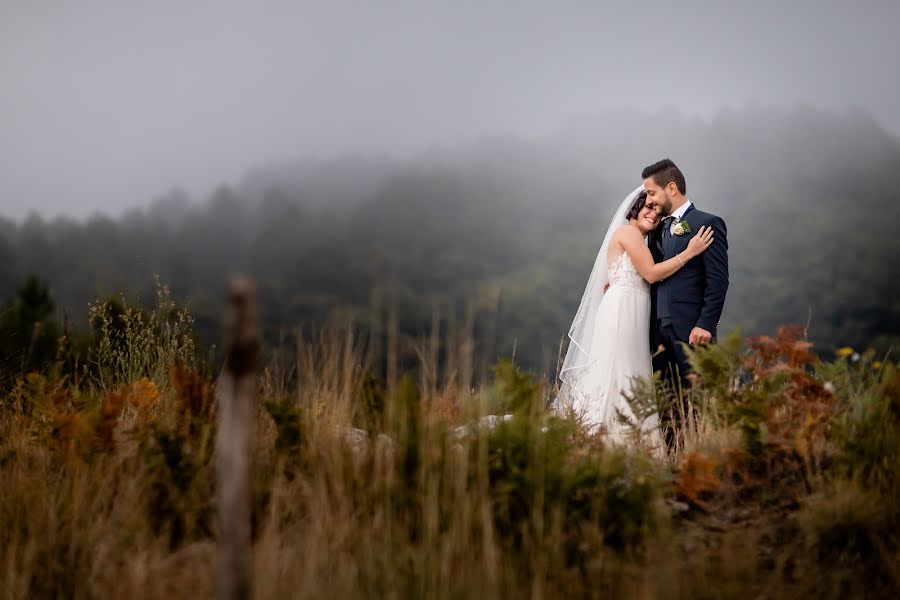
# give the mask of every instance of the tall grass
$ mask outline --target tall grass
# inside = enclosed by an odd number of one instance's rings
[[[745,341],[736,335],[722,344],[691,353],[702,380],[683,398],[701,409],[688,414],[678,451],[668,460],[657,460],[636,447],[608,446],[602,434],[588,435],[575,418],[549,414],[544,407],[556,393],[505,358],[493,365],[491,379],[477,389],[460,383],[452,365],[474,365],[470,344],[454,344],[458,354],[437,365],[436,353],[424,348],[418,369],[383,379],[373,375],[378,354],[348,326],[321,329],[312,341],[275,354],[260,375],[253,492],[254,594],[259,597],[655,597],[835,595],[839,592],[896,592],[898,443],[900,439],[900,375],[891,363],[873,370],[874,357],[820,364],[796,332]],[[70,381],[32,373],[20,379],[0,419],[0,590],[4,597],[200,597],[212,596],[217,528],[213,498],[214,383],[196,371],[187,339],[160,326],[169,319],[139,319],[135,334],[112,337],[89,386],[76,390]],[[661,390],[649,380],[631,398],[637,410],[654,406]],[[486,422],[487,414],[509,414],[509,419]]]

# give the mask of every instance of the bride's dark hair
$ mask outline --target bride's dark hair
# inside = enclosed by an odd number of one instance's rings
[[[628,211],[625,216],[626,221],[630,221],[638,216],[641,210],[645,206],[647,195],[647,191],[641,191],[636,198],[634,202]]]

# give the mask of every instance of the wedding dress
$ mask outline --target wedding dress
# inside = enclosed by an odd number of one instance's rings
[[[569,334],[570,345],[560,373],[561,391],[550,407],[558,412],[572,408],[591,432],[602,431],[609,441],[616,443],[629,443],[633,429],[619,421],[617,411],[627,417],[641,432],[641,442],[660,456],[664,448],[657,415],[648,416],[639,425],[625,395],[631,392],[633,378],[652,376],[652,363],[649,346],[650,285],[638,273],[626,251],[609,259],[609,242],[615,230],[627,223],[623,217],[643,187],[639,187],[624,200],[611,222]],[[603,289],[608,281],[608,291]]]

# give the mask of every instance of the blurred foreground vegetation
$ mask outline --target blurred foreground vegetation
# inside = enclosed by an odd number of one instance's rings
[[[649,598],[744,597],[892,597],[900,591],[900,369],[885,357],[846,348],[830,363],[813,355],[801,328],[781,328],[772,337],[731,335],[717,345],[693,351],[700,382],[683,399],[693,410],[672,457],[654,457],[636,437],[631,445],[610,447],[600,434],[589,437],[574,416],[549,415],[544,408],[555,391],[505,357],[492,365],[490,380],[475,388],[461,383],[455,371],[475,362],[465,343],[450,361],[436,362],[437,340],[425,340],[414,369],[402,369],[394,352],[387,352],[387,378],[377,375],[369,342],[336,321],[305,342],[270,354],[260,374],[253,502],[254,590],[256,597],[522,597],[600,596]],[[143,308],[112,298],[89,307],[90,332],[75,337],[66,326],[38,327],[16,335],[27,347],[7,363],[0,414],[0,591],[5,598],[84,597],[210,597],[214,589],[216,523],[213,460],[217,368],[196,345],[193,319],[160,285],[154,305]],[[15,310],[40,324],[48,313],[47,291],[36,280],[23,287]],[[662,409],[660,382],[643,381],[630,401],[637,412]]]

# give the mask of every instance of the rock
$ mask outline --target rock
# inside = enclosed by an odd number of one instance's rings
[[[673,511],[678,512],[686,512],[690,510],[690,506],[686,503],[674,500],[667,500],[667,503]]]
[[[341,436],[344,442],[347,443],[350,448],[354,453],[359,454],[364,452],[367,450],[369,441],[367,432],[361,429],[350,427],[339,427]]]
[[[369,448],[372,442],[368,433],[362,429],[344,426],[346,427],[339,427],[339,434],[354,454],[359,456],[365,453]],[[389,436],[380,432],[375,440],[375,446],[385,449],[390,453],[396,452],[397,448],[397,443]]]
[[[478,427],[486,428],[489,430],[493,429],[498,423],[509,420],[513,418],[513,414],[507,414],[503,415],[487,415],[480,418],[477,424]],[[458,440],[475,432],[476,424],[468,424],[459,426],[447,433]]]

